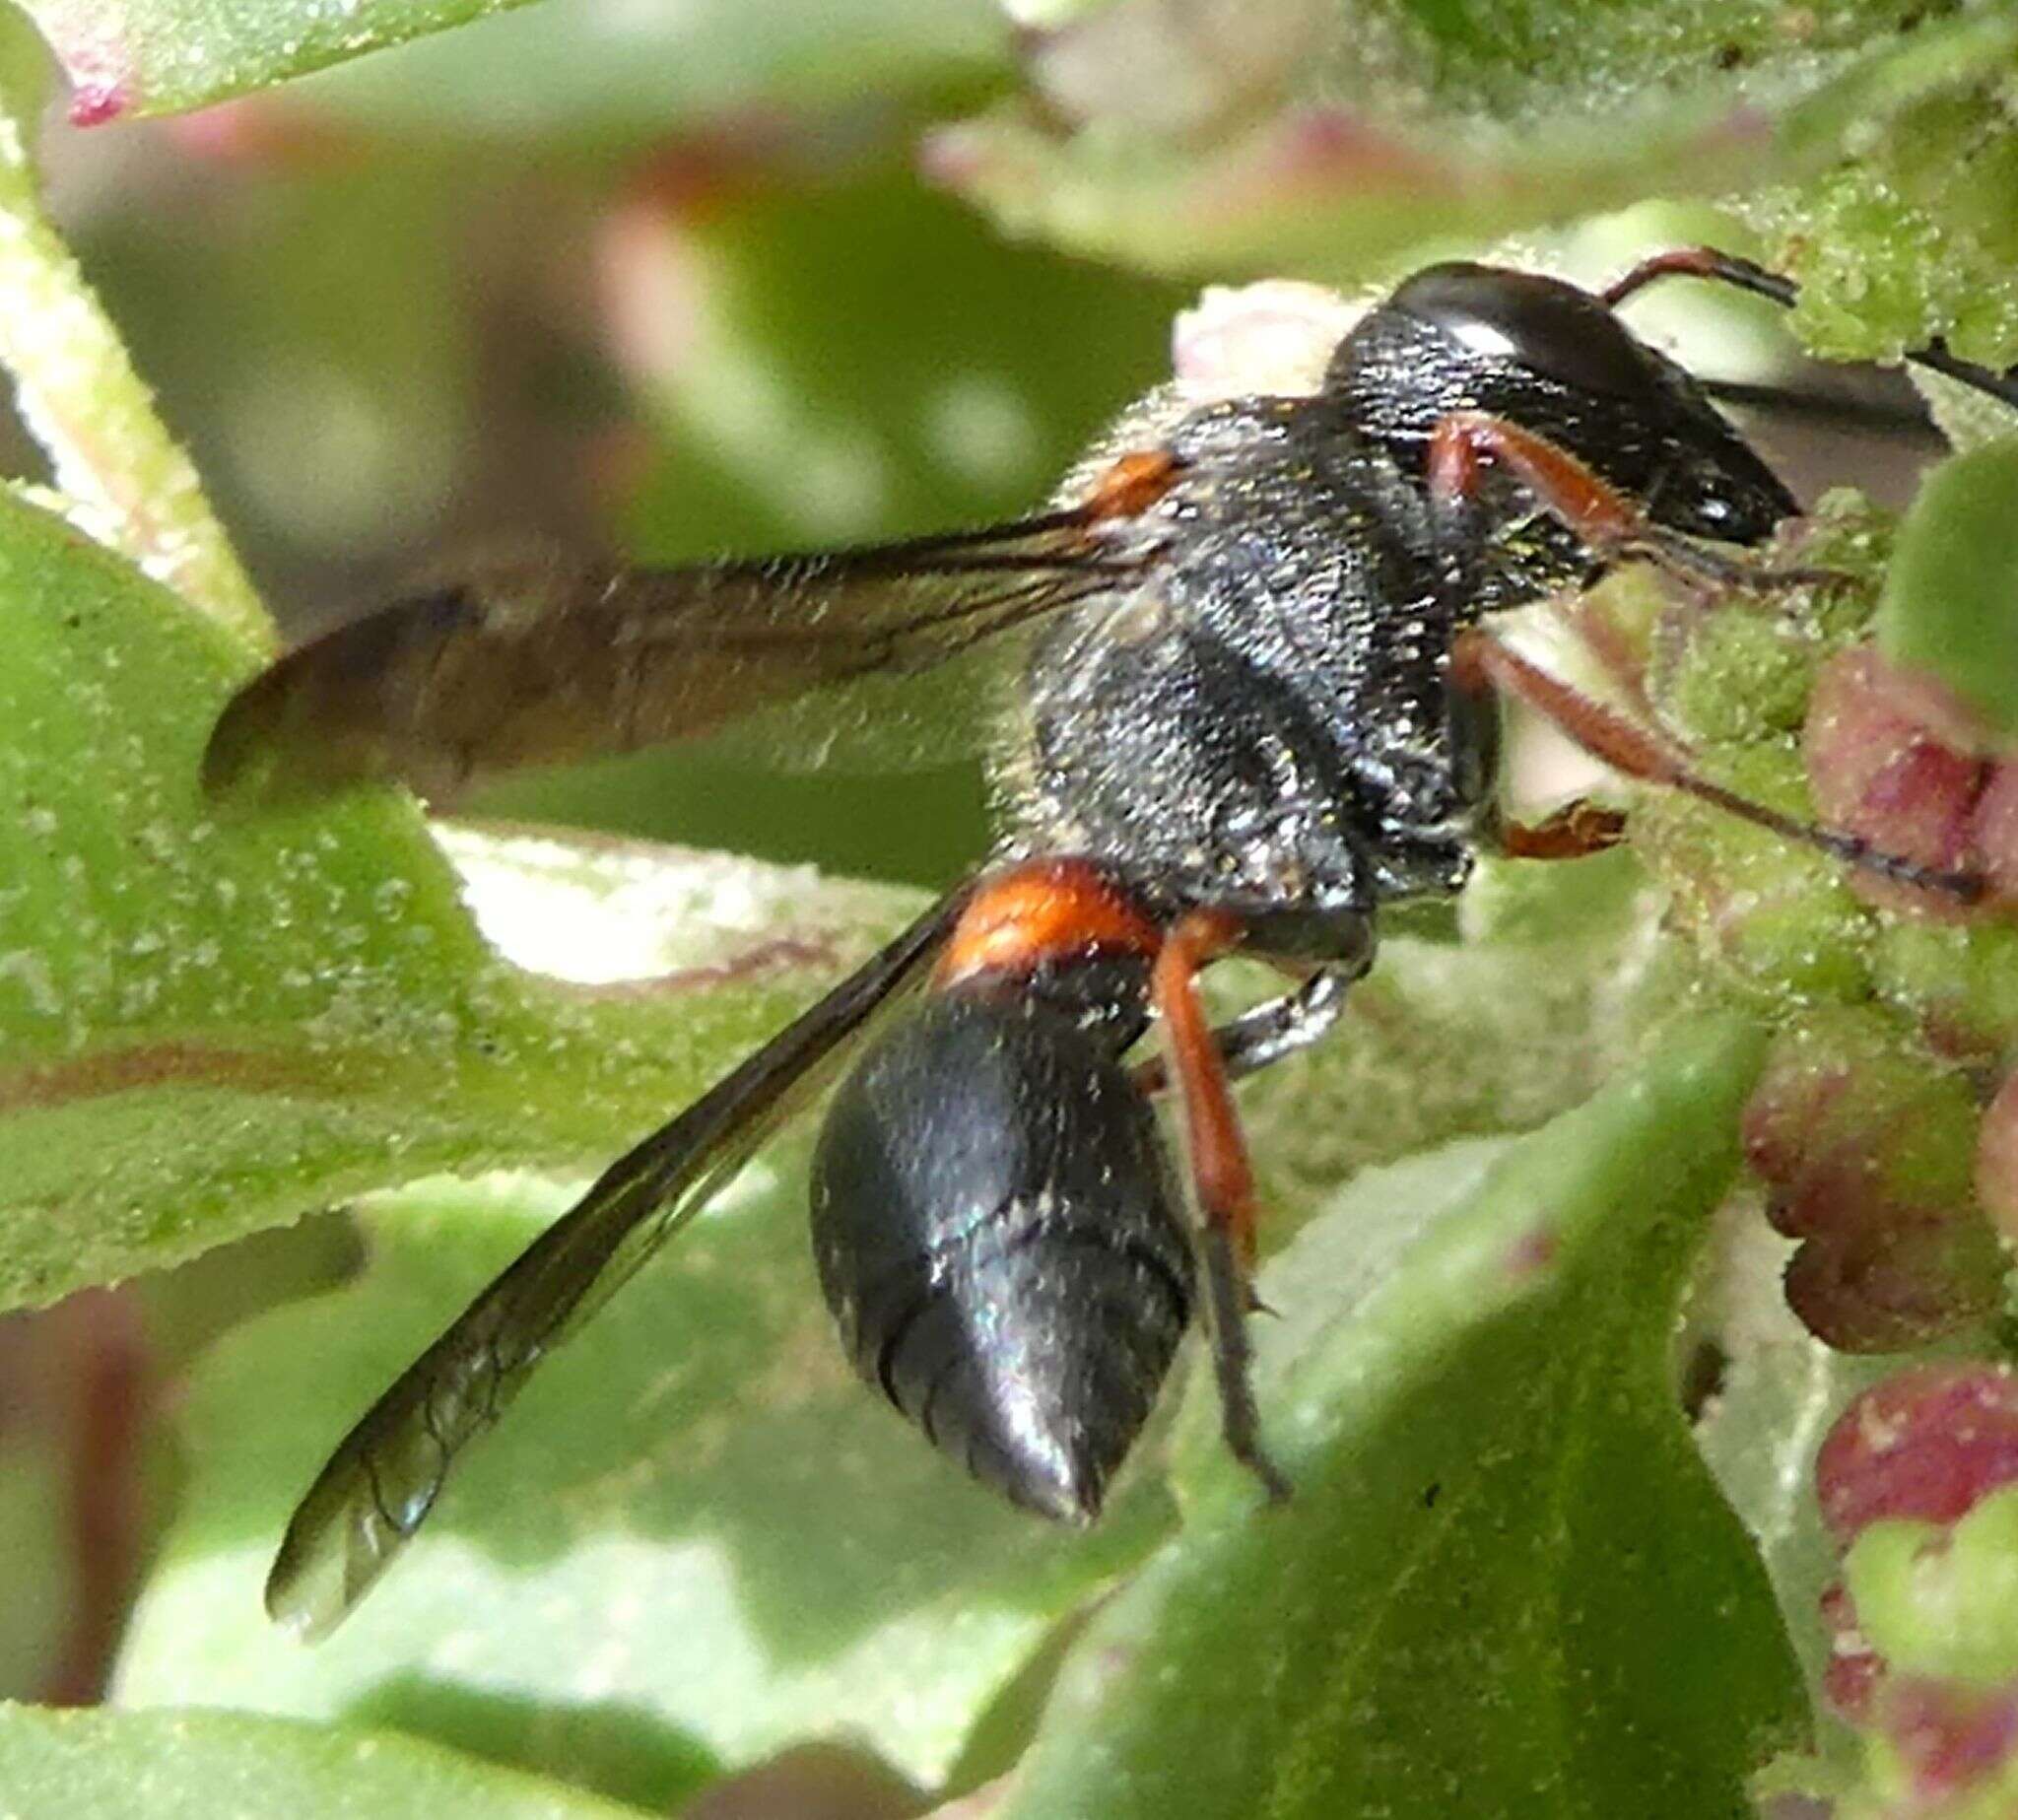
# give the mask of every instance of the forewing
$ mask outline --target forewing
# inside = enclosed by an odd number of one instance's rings
[[[547,1354],[613,1293],[738,1170],[768,1133],[817,1086],[846,1041],[936,952],[968,893],[963,886],[670,1122],[606,1170],[579,1203],[530,1245],[388,1389],[343,1441],[296,1510],[269,1578],[265,1598],[271,1617],[307,1639],[325,1636],[363,1596],[432,1509],[459,1452],[496,1421]]]
[[[484,775],[703,738],[766,710],[824,695],[835,698],[830,713],[791,717],[794,748],[833,746],[849,719],[891,723],[885,749],[923,757],[944,747],[944,738],[907,740],[898,728],[909,690],[889,686],[1128,579],[1139,562],[1103,547],[1087,509],[1063,510],[973,532],[806,557],[632,571],[550,555],[497,564],[446,586],[401,600],[301,646],[254,679],[226,708],[205,754],[205,785],[213,793],[283,799],[358,779],[398,779],[440,803]],[[970,740],[982,737],[984,718],[970,693],[964,716]]]

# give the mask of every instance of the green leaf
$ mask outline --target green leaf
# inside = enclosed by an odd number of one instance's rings
[[[1937,427],[1957,453],[1966,453],[1997,440],[2018,437],[2018,406],[1936,372],[1916,367],[1909,371]]]
[[[616,993],[520,973],[487,947],[458,899],[458,877],[408,802],[364,792],[315,811],[220,823],[200,798],[195,777],[206,728],[246,660],[242,645],[54,517],[0,495],[0,1025],[1,1303],[20,1303],[163,1264],[315,1206],[438,1170],[517,1163],[577,1168],[608,1159],[736,1058],[902,910],[902,898],[727,860],[452,836],[466,864],[485,871],[478,906],[506,936],[551,916],[558,971],[584,977],[666,975],[658,990]]]
[[[1990,728],[2006,736],[2018,734],[2018,617],[2011,608],[2018,591],[2018,541],[2011,534],[2018,517],[2018,437],[1985,444],[1946,460],[1926,478],[1899,530],[1896,550],[1880,598],[1877,627],[1879,647],[1890,659],[1930,673]]]
[[[0,1706],[0,1785],[7,1814],[25,1820],[267,1820],[280,1813],[301,1820],[616,1820],[637,1811],[405,1739],[217,1713],[121,1714]]]
[[[1208,156],[1127,131],[1083,131],[1064,141],[1022,111],[1009,108],[937,132],[928,144],[928,172],[982,208],[1013,236],[1044,238],[1069,250],[1170,274],[1282,273],[1344,285],[1362,282],[1425,244],[1485,241],[1581,213],[1623,207],[1657,191],[1664,170],[1675,193],[1710,193],[1735,179],[1755,150],[1715,107],[1699,105],[1622,128],[1568,121],[1518,133],[1476,121],[1424,131],[1312,105],[1293,107],[1242,132]],[[1496,172],[1489,185],[1475,180],[1481,166]]]
[[[349,0],[340,8],[316,4],[314,0],[23,0],[24,9],[43,33],[72,84],[71,118],[76,124],[95,124],[136,113],[161,113],[204,104],[477,18],[525,0]]]
[[[1870,56],[1793,112],[1781,139],[1803,180],[1742,197],[1736,205],[1771,239],[1769,258],[1801,284],[1793,327],[1809,350],[1828,357],[1891,359],[1939,337],[1960,355],[1999,370],[2018,360],[2018,224],[2009,202],[2018,173],[2018,137],[2002,98],[2018,60],[2018,21],[2006,7],[1959,8],[1955,17],[1874,40]]]
[[[348,63],[302,90],[299,101],[364,129],[436,138],[447,130],[482,141],[655,142],[746,110],[843,108],[872,94],[884,104],[1007,74],[1011,44],[1008,27],[987,0],[829,0],[812,7],[795,0],[683,0],[683,4],[639,6],[621,0],[545,0],[541,5],[491,18],[449,35],[414,41],[395,56]]]
[[[844,101],[874,84],[885,93],[905,83],[999,68],[1008,40],[1004,24],[982,0],[847,0],[811,9],[780,0],[638,8],[615,0],[552,0],[513,19],[526,0],[351,0],[337,8],[311,0],[24,0],[74,86],[70,117],[79,124],[190,109],[463,26],[438,52],[418,42],[400,58],[373,59],[324,94],[364,123],[440,132],[445,124],[489,136],[665,131],[681,122],[759,104]]]
[[[1466,941],[1388,936],[1373,973],[1354,987],[1347,1013],[1322,1044],[1243,1083],[1242,1109],[1271,1211],[1271,1231],[1324,1207],[1355,1173],[1461,1137],[1528,1130],[1586,1099],[1632,1059],[1643,1028],[1674,983],[1659,965],[1642,970],[1653,898],[1633,855],[1621,852],[1573,863],[1484,862],[1459,909]]]
[[[1281,1336],[1262,1323],[1260,1391],[1267,1433],[1298,1490],[1288,1507],[1270,1512],[1195,1422],[1177,1465],[1188,1524],[1095,1620],[1075,1649],[1005,1813],[1020,1819],[1060,1814],[1227,1816],[1447,1815],[1455,1802],[1499,1815],[1700,1817],[1742,1810],[1741,1779],[1801,1720],[1800,1685],[1756,1556],[1705,1472],[1675,1406],[1667,1350],[1671,1312],[1710,1212],[1735,1169],[1735,1118],[1760,1052],[1756,1035],[1721,1019],[1669,1035],[1650,1060],[1581,1109],[1498,1152],[1481,1180],[1476,1147],[1362,1182],[1263,1274],[1262,1297],[1290,1312]],[[1434,1224],[1343,1319],[1300,1314],[1366,1242],[1384,1247],[1403,1195],[1407,1220],[1436,1202]]]
[[[1773,0],[1708,0],[1680,11],[1661,0],[1588,7],[1393,7],[1367,0],[1314,9],[1275,3],[1222,9],[1154,5],[1105,10],[1054,34],[1031,58],[1048,112],[1006,107],[938,135],[931,169],[1016,233],[1160,270],[1222,273],[1230,267],[1354,281],[1442,236],[1480,241],[1650,197],[1703,195],[1863,169],[1893,119],[1943,103],[2010,63],[2014,35],[1993,12],[1908,29],[1913,10],[1895,0],[1858,0],[1794,24]],[[1803,303],[1812,312],[1859,294],[1834,270]],[[1808,194],[1795,188],[1775,231],[1790,250]],[[1973,228],[1998,193],[1987,169],[1967,222]],[[1970,259],[1979,280],[1995,267]]]
[[[933,1451],[848,1371],[814,1282],[801,1182],[762,1165],[548,1365],[499,1431],[469,1456],[408,1557],[336,1636],[310,1651],[267,1623],[259,1588],[289,1508],[343,1428],[475,1289],[566,1202],[565,1191],[521,1179],[421,1186],[371,1208],[372,1262],[355,1287],[280,1310],[230,1337],[197,1371],[181,1415],[193,1479],[132,1627],[116,1679],[120,1704],[221,1704],[420,1731],[490,1756],[570,1775],[662,1811],[708,1776],[811,1735],[852,1735],[919,1783],[942,1778],[975,1719],[1062,1614],[1142,1554],[1169,1523],[1170,1505],[1150,1457],[1091,1535],[1067,1532],[1009,1508]]]
[[[15,409],[47,456],[60,506],[72,521],[179,591],[188,604],[260,646],[271,633],[264,612],[201,492],[193,466],[154,415],[150,395],[74,258],[44,214],[21,120],[32,116],[12,83],[6,99],[15,115],[0,121],[0,360],[13,379]],[[14,31],[0,40],[0,58],[10,58]]]
[[[1851,1397],[1896,1367],[1896,1360],[1852,1357],[1833,1351],[1801,1330],[1780,1296],[1780,1274],[1789,1248],[1748,1208],[1738,1256],[1725,1262],[1724,1276],[1747,1291],[1747,1307],[1730,1313],[1719,1328],[1732,1348],[1721,1382],[1695,1433],[1715,1481],[1754,1538],[1808,1683],[1811,1708],[1834,1755],[1843,1761],[1855,1742],[1822,1698],[1822,1684],[1833,1642],[1820,1620],[1818,1600],[1840,1571],[1839,1556],[1823,1525],[1812,1480],[1812,1461],[1822,1439]]]

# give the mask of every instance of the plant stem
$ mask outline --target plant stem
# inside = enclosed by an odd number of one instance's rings
[[[13,376],[19,413],[49,458],[62,511],[88,535],[131,558],[145,573],[169,586],[194,608],[263,651],[274,642],[271,623],[209,506],[192,464],[155,414],[151,392],[135,371],[119,336],[41,206],[33,161],[19,118],[0,112],[0,362]]]

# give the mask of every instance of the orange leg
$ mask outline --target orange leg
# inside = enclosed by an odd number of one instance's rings
[[[1822,850],[1841,860],[1896,882],[1936,891],[1966,903],[1978,901],[1987,889],[1982,874],[1932,868],[1881,851],[1857,836],[1795,818],[1737,794],[1693,771],[1686,753],[1540,669],[1481,628],[1461,632],[1452,646],[1451,671],[1454,684],[1471,689],[1487,683],[1541,712],[1585,751],[1629,776],[1680,790],[1789,841]]]
[[[1244,1267],[1251,1266],[1255,1252],[1256,1208],[1252,1175],[1226,1072],[1197,986],[1197,973],[1238,944],[1242,930],[1233,918],[1216,910],[1194,910],[1182,916],[1167,935],[1151,976],[1151,997],[1162,1023],[1171,1068],[1180,1093],[1187,1156],[1202,1214],[1209,1225],[1225,1229]]]
[[[1243,932],[1238,920],[1221,910],[1196,910],[1180,917],[1168,934],[1151,973],[1151,998],[1160,1019],[1169,1069],[1178,1091],[1186,1162],[1200,1216],[1215,1369],[1222,1405],[1223,1431],[1229,1451],[1258,1479],[1272,1501],[1288,1496],[1288,1482],[1262,1449],[1250,1379],[1251,1354],[1245,1322],[1251,1306],[1250,1274],[1255,1250],[1257,1205],[1251,1170],[1225,1064],[1196,985],[1202,968],[1237,945]]]
[[[1643,512],[1624,495],[1576,457],[1543,437],[1509,420],[1482,411],[1466,410],[1448,414],[1436,425],[1428,448],[1428,478],[1433,495],[1446,500],[1467,500],[1475,494],[1487,466],[1503,466],[1570,528],[1595,549],[1609,550],[1647,534],[1650,528]]]
[[[1562,806],[1537,824],[1508,823],[1500,832],[1500,848],[1508,857],[1552,860],[1581,857],[1608,849],[1623,841],[1626,822],[1624,813],[1578,798]]]
[[[1790,586],[1837,579],[1826,572],[1803,569],[1772,569],[1709,547],[1653,523],[1634,501],[1555,442],[1509,420],[1479,411],[1453,411],[1439,422],[1429,443],[1428,474],[1432,496],[1451,502],[1472,498],[1487,467],[1503,468],[1596,554],[1608,558],[1641,557],[1685,580],[1733,587]]]

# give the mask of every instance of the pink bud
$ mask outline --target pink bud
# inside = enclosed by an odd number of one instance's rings
[[[1918,701],[1874,648],[1863,646],[1841,652],[1824,665],[1816,684],[1803,736],[1808,775],[1819,812],[1826,822],[1861,837],[1890,855],[1952,870],[1973,863],[1974,817],[1988,775],[1988,766],[1944,744],[1915,713]],[[1937,894],[1878,881],[1863,873],[1852,881],[1858,895],[1873,903],[1954,920],[1967,916],[1968,907]]]
[[[1976,1158],[1975,1186],[1983,1208],[2008,1241],[2018,1241],[2018,1072],[2007,1075],[1982,1118]]]
[[[1832,1651],[1823,1675],[1823,1694],[1831,1709],[1844,1722],[1859,1727],[1869,1723],[1873,1700],[1886,1672],[1883,1659],[1872,1650],[1859,1629],[1854,1607],[1845,1584],[1838,1580],[1825,1588],[1819,1601],[1820,1611]]]
[[[1973,1362],[1926,1366],[1904,1372],[1863,1392],[1850,1404],[1823,1442],[1814,1469],[1823,1517],[1839,1547],[1846,1550],[1866,1525],[1881,1518],[1904,1517],[1946,1524],[1962,1517],[1984,1496],[2018,1478],[2018,1381],[2008,1367]]]
[[[1909,1770],[1914,1794],[1919,1802],[1943,1801],[1964,1793],[2005,1766],[2018,1749],[2018,1686],[1980,1691],[1949,1682],[1910,1680],[1893,1684],[1880,1704],[1880,1723]]]

